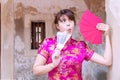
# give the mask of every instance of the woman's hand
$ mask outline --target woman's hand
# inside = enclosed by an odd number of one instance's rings
[[[98,23],[96,27],[97,29],[105,32],[105,34],[108,34],[110,28],[109,25],[102,23]]]
[[[52,63],[55,68],[60,62],[60,50],[59,49],[55,49],[55,51],[52,56]]]

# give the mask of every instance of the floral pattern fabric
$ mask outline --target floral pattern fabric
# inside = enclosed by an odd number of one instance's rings
[[[61,59],[60,64],[55,68],[48,73],[48,79],[51,80],[82,80],[82,64],[83,60],[88,60],[86,61],[90,60],[90,59],[92,56],[94,52],[94,50],[92,50],[89,48],[88,47],[84,41],[77,41],[71,38],[67,41],[67,42],[64,47],[61,51],[60,53]],[[52,38],[48,38],[44,40],[42,44],[38,50],[38,54],[42,55],[46,60],[47,61],[46,64],[48,64],[52,62],[52,55],[54,52],[55,47],[56,49],[56,39],[58,38],[54,37]]]

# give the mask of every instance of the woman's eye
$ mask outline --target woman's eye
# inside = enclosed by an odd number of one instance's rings
[[[58,20],[61,22],[63,22],[63,20]]]

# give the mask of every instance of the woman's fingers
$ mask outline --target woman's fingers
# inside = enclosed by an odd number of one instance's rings
[[[53,59],[54,58],[56,59],[60,57],[60,50],[59,49],[55,49],[55,51],[53,55]]]
[[[55,60],[56,59],[60,58],[60,54],[59,53],[55,53],[54,56]]]
[[[55,67],[60,63],[60,51],[58,52],[59,51],[55,51],[52,55],[52,61]]]
[[[105,31],[105,32],[109,30],[109,25],[102,23],[98,23],[96,27],[99,31],[100,30]]]

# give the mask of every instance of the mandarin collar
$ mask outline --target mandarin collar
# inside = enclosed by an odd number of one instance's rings
[[[70,44],[73,38],[72,37],[71,35],[70,37],[66,43],[66,44]],[[57,45],[57,36],[55,36],[55,41]]]

